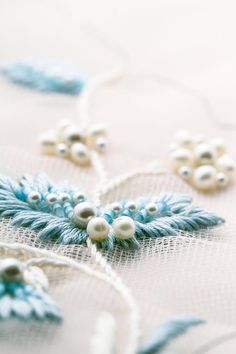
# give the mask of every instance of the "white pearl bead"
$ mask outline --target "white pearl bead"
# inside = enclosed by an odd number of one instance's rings
[[[219,156],[225,153],[226,149],[226,147],[223,139],[221,138],[216,138],[210,141],[211,146],[213,146],[216,151],[218,155]]]
[[[205,143],[206,140],[204,136],[205,135],[199,134],[195,136],[194,136],[193,140],[194,144],[197,144],[195,145]]]
[[[84,133],[79,127],[75,126],[68,126],[64,131],[63,136],[66,143],[71,144],[79,142],[84,142],[85,137],[84,134]]]
[[[54,193],[49,193],[46,197],[47,202],[50,204],[52,204],[58,201],[58,196]]]
[[[11,282],[18,282],[22,280],[23,272],[23,268],[24,270],[23,264],[17,260],[13,258],[9,258],[1,260],[0,265],[0,276],[4,281]]]
[[[114,220],[113,224],[112,224],[116,237],[122,240],[124,240],[132,238],[135,233],[135,229],[136,229],[134,221],[129,217],[125,216],[122,216]]]
[[[57,138],[54,132],[49,132],[41,135],[39,139],[41,151],[44,154],[50,155],[54,155],[55,153],[57,141]]]
[[[179,168],[180,167],[184,165],[185,166],[191,166],[193,162],[193,156],[191,152],[187,149],[182,148],[174,151],[170,154],[170,157],[171,165],[174,170],[178,170]]]
[[[104,218],[100,217],[93,217],[88,223],[87,228],[87,232],[89,236],[92,240],[99,241],[101,241],[107,238],[107,235],[108,237],[110,227],[108,223]]]
[[[132,212],[135,212],[137,209],[137,204],[135,202],[131,201],[127,202],[125,205],[125,209],[127,209]]]
[[[86,166],[86,165],[90,164],[91,159],[90,158],[90,152],[86,146],[84,144],[80,143],[74,143],[71,147],[71,157],[74,162],[82,166]]]
[[[191,148],[192,146],[193,140],[189,132],[188,132],[184,130],[181,130],[177,132],[175,137],[178,144],[182,146],[182,147]]]
[[[62,158],[67,158],[69,154],[69,150],[67,145],[63,143],[60,143],[56,145],[56,155]]]
[[[27,198],[30,203],[35,203],[41,200],[41,196],[39,192],[35,191],[32,191],[28,194],[28,198]]]
[[[169,153],[170,153],[180,148],[180,145],[176,143],[171,143],[173,144],[170,144],[168,149]]]
[[[192,169],[190,167],[186,166],[181,166],[178,171],[179,176],[183,179],[185,180],[189,180],[191,178],[192,174]]]
[[[63,203],[70,200],[70,195],[68,193],[62,192],[64,193],[59,194],[58,199],[58,201]]]
[[[204,165],[199,167],[194,170],[193,179],[193,183],[194,185],[197,189],[205,191],[210,190],[214,188],[216,183],[216,169],[212,166],[208,165]]]
[[[149,215],[150,214],[151,216],[155,216],[158,212],[158,208],[156,204],[152,202],[148,203],[145,207],[145,209]]]
[[[111,205],[112,212],[113,211],[118,214],[119,213],[123,212],[122,211],[122,208],[120,204],[121,203],[115,202]]]
[[[95,146],[97,151],[101,153],[105,152],[107,146],[106,139],[105,139],[102,137],[101,137],[97,139],[96,142],[96,146]]]
[[[196,161],[197,164],[211,164],[215,162],[217,156],[215,150],[211,145],[203,143],[201,144],[199,144],[194,150],[194,154]]]
[[[80,203],[85,201],[86,197],[87,196],[83,193],[78,191],[77,193],[76,191],[73,195],[73,201],[76,203]]]
[[[84,202],[77,204],[74,208],[72,218],[72,222],[73,220],[74,224],[81,228],[86,228],[88,223],[90,219],[96,216],[97,212],[96,208],[92,203],[88,202]]]
[[[235,161],[228,155],[223,155],[217,160],[216,165],[219,170],[223,172],[231,179],[233,179],[235,174]]]
[[[225,174],[222,172],[218,172],[216,176],[217,184],[220,187],[224,187],[228,185],[229,181],[229,177]]]

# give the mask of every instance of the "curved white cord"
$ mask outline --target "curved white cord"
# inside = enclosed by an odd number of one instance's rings
[[[129,288],[126,286],[122,280],[116,273],[108,263],[107,261],[97,249],[97,247],[92,243],[90,239],[87,239],[87,244],[91,254],[92,259],[94,260],[96,264],[100,266],[105,272],[114,282],[119,289],[128,306],[130,310],[130,329],[129,344],[127,345],[125,353],[128,354],[135,354],[138,348],[139,332],[139,312],[138,307]]]

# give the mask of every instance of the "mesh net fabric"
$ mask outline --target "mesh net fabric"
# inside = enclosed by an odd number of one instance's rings
[[[140,308],[142,341],[156,326],[168,318],[180,314],[193,314],[208,321],[207,325],[191,330],[189,334],[171,344],[170,349],[177,354],[202,352],[199,350],[219,339],[234,333],[236,310],[235,300],[236,296],[235,269],[236,246],[234,236],[236,227],[232,205],[236,194],[235,187],[209,195],[204,195],[196,192],[178,178],[168,173],[157,175],[149,174],[134,177],[102,196],[102,204],[125,198],[133,199],[143,196],[150,196],[165,192],[187,193],[193,196],[195,204],[226,218],[226,225],[196,233],[181,233],[177,236],[143,241],[141,251],[129,252],[117,248],[112,252],[103,254],[126,283],[130,286]],[[1,339],[6,353],[24,353],[34,346],[34,353],[62,353],[66,351],[72,353],[89,353],[89,342],[94,326],[94,321],[101,311],[109,311],[114,314],[117,320],[117,353],[123,352],[128,339],[128,317],[126,305],[121,297],[107,285],[70,269],[65,270],[49,269],[48,272],[51,285],[50,292],[62,309],[66,321],[58,327],[51,324],[9,325],[1,324]],[[83,170],[65,161],[63,163],[57,158],[43,158],[20,151],[6,149],[1,151],[0,160],[0,172],[16,178],[27,172],[33,174],[43,170],[56,181],[67,179],[72,183],[81,187],[86,192],[91,195],[98,181],[97,177],[92,170]],[[2,219],[0,223],[0,242],[18,242],[36,247],[40,256],[40,247],[80,261],[95,267],[86,247],[79,245],[63,245],[47,242],[41,242],[36,239],[36,234],[27,228],[17,228],[10,226],[9,220]],[[11,335],[11,341],[7,340]]]

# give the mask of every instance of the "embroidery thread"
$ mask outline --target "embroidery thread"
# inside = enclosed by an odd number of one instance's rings
[[[39,320],[45,320],[46,318],[56,320],[61,320],[62,318],[59,308],[55,304],[49,295],[46,293],[48,289],[48,281],[45,275],[41,269],[35,266],[30,267],[15,259],[11,258],[7,258],[0,261],[0,320],[6,320],[13,316],[23,320],[27,320],[33,317]]]
[[[57,185],[53,184],[45,174],[41,174],[35,177],[24,175],[18,183],[8,177],[0,176],[0,213],[2,217],[11,217],[13,225],[28,227],[38,232],[37,237],[57,241],[63,244],[76,244],[85,243],[89,238],[99,246],[107,250],[112,250],[116,243],[126,249],[138,249],[140,246],[139,239],[178,235],[178,231],[196,231],[222,224],[224,219],[191,204],[192,198],[188,196],[175,194],[165,194],[150,199],[146,198],[141,198],[134,202],[124,200],[98,208],[92,203],[86,200],[86,196],[75,188],[67,184]]]

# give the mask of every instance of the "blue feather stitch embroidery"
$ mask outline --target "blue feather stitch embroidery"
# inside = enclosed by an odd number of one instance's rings
[[[20,85],[35,89],[36,90],[49,93],[50,92],[55,92],[74,95],[79,94],[85,85],[85,81],[77,73],[71,72],[71,70],[65,67],[52,65],[43,63],[36,63],[29,61],[17,61],[10,64],[1,66],[0,71],[13,82]]]
[[[138,249],[140,245],[139,240],[146,238],[152,238],[177,235],[179,231],[197,231],[222,224],[224,219],[191,204],[192,200],[190,196],[175,194],[164,194],[154,198],[141,198],[134,202],[124,200],[117,203],[110,204],[96,210],[93,206],[88,209],[88,203],[84,194],[67,184],[54,185],[44,173],[34,177],[25,174],[18,183],[8,177],[0,176],[0,213],[2,217],[10,217],[13,225],[28,227],[37,232],[37,237],[44,240],[49,239],[65,244],[78,244],[85,243],[90,234],[88,233],[90,220],[97,218],[103,224],[94,228],[100,232],[102,227],[108,227],[107,233],[98,239],[91,237],[98,245],[107,250],[112,250],[114,245],[117,244],[126,249]],[[87,219],[85,226],[77,223],[75,213],[78,209]],[[132,234],[127,235],[127,230],[121,228],[130,227]],[[116,224],[121,224],[119,229]]]
[[[47,278],[39,267],[27,267],[16,259],[7,258],[0,261],[0,320],[6,320],[13,316],[25,321],[32,318],[39,320],[51,319],[56,320],[61,320],[62,318],[59,308],[57,306],[46,292],[47,284]]]

